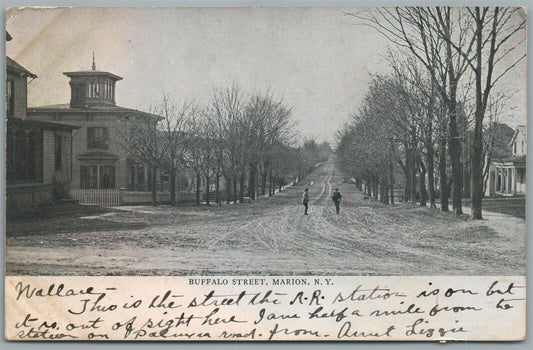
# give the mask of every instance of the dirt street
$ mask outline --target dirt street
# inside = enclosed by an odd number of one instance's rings
[[[119,207],[120,211],[84,218],[84,220],[106,221],[118,229],[108,230],[83,228],[74,232],[63,232],[14,236],[8,233],[6,258],[7,274],[48,275],[308,275],[525,275],[525,220],[500,214],[488,216],[489,220],[471,221],[408,204],[388,206],[366,200],[353,184],[342,183],[342,178],[331,161],[320,166],[302,182],[271,198],[260,198],[250,204],[178,207],[160,206]],[[339,187],[343,196],[340,215],[336,215],[331,197],[335,187]],[[310,215],[304,217],[301,199],[304,186],[310,189]]]

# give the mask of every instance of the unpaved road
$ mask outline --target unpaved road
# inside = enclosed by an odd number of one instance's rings
[[[257,199],[252,204],[171,208],[167,206],[154,208],[149,206],[121,207],[123,211],[85,218],[85,220],[107,220],[116,228],[118,223],[124,225],[124,230],[82,230],[15,237],[8,233],[6,258],[7,274],[40,275],[308,275],[525,275],[525,220],[502,215],[488,215],[489,220],[475,221],[457,219],[450,215],[408,204],[386,206],[366,200],[351,184],[342,183],[340,174],[330,161],[319,167],[302,182],[273,197]],[[336,215],[331,197],[334,187],[339,187],[343,196],[340,215]],[[310,215],[304,217],[301,197],[304,186],[310,189]]]

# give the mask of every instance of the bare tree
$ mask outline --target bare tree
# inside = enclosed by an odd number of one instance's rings
[[[249,167],[250,171],[249,191],[252,198],[255,198],[255,194],[259,185],[256,180],[259,167],[262,167],[261,176],[261,194],[265,196],[266,190],[266,183],[269,176],[270,169],[273,158],[272,150],[275,145],[289,145],[292,141],[294,136],[292,132],[294,125],[291,120],[291,108],[285,107],[282,100],[277,100],[268,92],[260,94],[259,93],[253,96],[247,108],[247,113],[251,127],[249,143],[252,156]]]
[[[458,214],[462,212],[461,204],[462,180],[461,146],[457,124],[458,103],[457,96],[464,73],[469,69],[474,73],[475,97],[474,127],[471,160],[471,172],[472,215],[474,219],[482,219],[481,202],[483,194],[483,122],[489,96],[494,85],[509,71],[517,66],[525,57],[525,53],[519,50],[525,40],[525,29],[526,21],[524,12],[522,8],[478,7],[406,7],[404,8],[380,8],[373,10],[366,10],[361,13],[351,14],[377,30],[398,46],[406,49],[426,66],[448,109],[448,142],[453,174],[453,201],[454,211]],[[469,82],[463,82],[464,88],[469,88]]]
[[[461,46],[453,46],[458,52],[468,58],[468,63],[475,73],[476,99],[474,137],[472,155],[472,218],[482,220],[483,174],[483,139],[482,135],[484,118],[486,113],[490,93],[495,84],[510,70],[526,57],[526,53],[520,54],[516,57],[511,56],[521,45],[525,40],[525,32],[526,18],[522,8],[476,7],[466,9],[475,22],[475,31],[473,36],[475,43],[475,49],[472,55]],[[499,65],[504,67],[496,74],[495,69]]]
[[[470,20],[461,16],[454,16],[451,7],[397,7],[393,8],[378,8],[351,14],[361,20],[366,24],[376,29],[393,43],[409,52],[423,64],[430,74],[432,80],[447,108],[448,116],[448,146],[452,166],[453,182],[453,190],[452,195],[454,211],[457,215],[462,213],[462,178],[461,147],[457,125],[457,96],[460,80],[468,67],[468,59],[456,52],[453,47],[452,42],[469,52],[472,50],[473,42],[466,30],[470,25]]]
[[[400,81],[411,87],[407,93],[408,98],[408,102],[412,109],[412,113],[420,115],[416,120],[419,125],[420,139],[422,143],[420,150],[424,155],[425,161],[420,164],[420,181],[419,179],[421,197],[420,206],[426,206],[424,193],[427,191],[430,204],[431,209],[436,207],[435,182],[435,159],[434,140],[436,132],[435,124],[440,107],[441,101],[435,87],[426,69],[419,64],[414,58],[410,57],[405,58],[391,53],[388,60],[395,73]],[[427,190],[425,188],[425,175],[427,171],[428,185]]]
[[[157,190],[156,186],[157,180],[157,171],[163,163],[163,159],[167,150],[167,145],[158,126],[162,118],[154,114],[150,116],[146,115],[138,118],[120,123],[116,129],[118,137],[116,142],[127,152],[129,158],[140,164],[147,166],[151,174],[151,194],[153,207],[157,205]]]
[[[163,94],[162,100],[159,106],[156,110],[163,118],[161,122],[161,133],[163,137],[161,141],[165,143],[165,153],[162,159],[164,168],[168,171],[170,178],[170,201],[171,205],[176,205],[176,179],[178,168],[184,168],[186,161],[186,153],[188,150],[192,127],[191,118],[197,111],[198,107],[195,102],[185,100],[180,104],[176,104],[173,99],[167,94]]]
[[[223,160],[222,171],[225,179],[227,200],[228,204],[231,197],[236,203],[237,199],[238,179],[241,173],[241,169],[245,166],[243,157],[244,139],[244,134],[242,126],[244,104],[242,91],[235,83],[232,86],[222,89],[215,90],[212,96],[211,103],[212,110],[216,117],[221,139],[219,145],[223,151]]]

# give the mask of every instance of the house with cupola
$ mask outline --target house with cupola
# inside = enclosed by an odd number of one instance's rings
[[[128,156],[128,150],[121,145],[122,132],[126,132],[132,124],[138,122],[155,123],[162,118],[158,115],[116,105],[116,89],[118,84],[123,78],[113,73],[96,69],[96,63],[93,55],[92,67],[88,70],[72,71],[62,73],[69,79],[70,91],[70,100],[67,104],[33,107],[28,109],[28,117],[34,121],[44,121],[78,126],[79,129],[75,131],[72,144],[72,174],[71,189],[123,189],[131,191],[150,191],[151,182],[151,173],[144,164],[139,164]]]

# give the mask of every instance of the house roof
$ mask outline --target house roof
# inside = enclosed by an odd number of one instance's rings
[[[93,106],[86,108],[71,108],[69,104],[56,104],[58,105],[53,105],[34,107],[29,107],[27,111],[28,114],[37,113],[63,113],[67,112],[76,114],[77,113],[84,114],[89,113],[118,114],[126,114],[130,113],[137,114],[148,117],[159,119],[163,119],[161,116],[150,113],[145,112],[134,109],[111,105],[107,106]]]
[[[92,70],[82,70],[84,71],[64,72],[63,74],[69,77],[82,76],[106,76],[116,81],[121,80],[124,78],[109,72],[104,71]]]
[[[11,73],[18,74],[23,77],[27,77],[36,78],[38,76],[30,72],[25,68],[12,59],[10,57],[6,56],[6,67],[8,72]]]
[[[526,140],[527,142],[527,129],[525,125],[519,125],[515,130],[515,131],[511,140],[509,143],[510,146],[516,139],[519,134],[522,134]]]
[[[512,163],[516,165],[522,165],[526,163],[526,155],[520,155],[516,156],[506,157],[498,160],[494,160],[493,163],[495,164]]]
[[[24,119],[16,118],[8,118],[7,121],[8,127],[12,126],[13,127],[19,126],[26,127],[36,128],[48,130],[58,130],[69,131],[75,129],[79,129],[80,126],[71,125],[67,124],[50,122],[46,121],[40,121]]]
[[[77,156],[78,159],[116,159],[120,158],[116,155],[109,153],[101,151],[92,151],[94,152],[90,152],[83,154]]]

